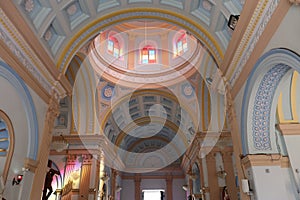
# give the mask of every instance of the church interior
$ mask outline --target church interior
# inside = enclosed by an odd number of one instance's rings
[[[211,200],[300,200],[300,103],[300,41],[300,0],[81,0],[1,0],[0,6],[0,200]]]

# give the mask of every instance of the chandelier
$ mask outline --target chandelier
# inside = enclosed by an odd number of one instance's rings
[[[64,151],[65,150],[69,147],[69,145],[65,139],[64,139],[63,135],[60,135],[61,137],[57,139],[56,139],[52,142],[51,146],[55,151],[60,152]]]

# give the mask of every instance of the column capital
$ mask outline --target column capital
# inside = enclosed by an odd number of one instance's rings
[[[59,100],[58,96],[56,92],[52,92],[52,93],[51,97],[49,101],[47,113],[47,117],[51,117],[50,120],[52,117],[56,118],[59,114]]]
[[[136,183],[139,182],[141,182],[141,176],[139,175],[135,175],[134,180]]]
[[[215,159],[216,153],[215,152],[211,152],[207,154],[206,157],[206,161],[215,161],[216,157]]]
[[[71,154],[67,155],[66,157],[67,161],[66,159],[67,165],[71,165],[76,163],[77,157],[77,155]]]
[[[82,155],[82,164],[85,165],[91,164],[93,159],[93,155],[89,154],[86,154]]]
[[[244,168],[249,168],[255,166],[279,166],[282,168],[288,168],[290,165],[289,159],[287,156],[283,156],[279,154],[270,154],[268,155],[249,155],[245,156],[242,160],[242,164],[246,167]]]
[[[38,166],[38,162],[35,160],[29,158],[25,158],[24,163],[24,168],[27,169],[32,172],[35,173],[35,169],[36,170]]]
[[[296,124],[280,124],[276,125],[279,130],[281,131],[282,135],[300,135],[300,124],[298,123]]]
[[[227,151],[225,152],[221,152],[221,154],[224,162],[225,161],[232,161],[232,158],[233,152],[229,152]]]

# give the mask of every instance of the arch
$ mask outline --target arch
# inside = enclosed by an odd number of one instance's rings
[[[150,19],[155,19],[169,22],[177,25],[189,31],[195,35],[206,47],[208,51],[215,61],[218,66],[219,66],[223,57],[223,53],[222,49],[213,36],[209,34],[209,32],[195,21],[185,16],[172,11],[154,8],[131,8],[117,11],[101,17],[82,28],[80,32],[76,33],[73,38],[70,39],[68,43],[64,48],[61,53],[62,56],[58,58],[57,66],[59,70],[65,73],[69,63],[78,50],[90,39],[99,33],[99,30],[101,30],[108,26],[125,21],[131,20],[139,18]],[[145,12],[141,12],[142,9]]]
[[[30,93],[27,87],[24,82],[20,77],[15,71],[11,69],[11,67],[4,62],[0,60],[0,76],[7,80],[16,90],[20,96],[21,101],[22,99],[22,104],[24,109],[26,113],[26,119],[28,126],[28,144],[27,157],[36,161],[38,149],[38,124],[35,107]]]
[[[246,84],[242,103],[241,128],[243,148],[243,154],[254,153],[276,153],[276,147],[275,134],[270,134],[275,132],[275,123],[276,109],[279,92],[278,91],[280,84],[290,72],[294,69],[300,72],[300,57],[290,50],[281,48],[271,50],[262,56],[255,65]]]
[[[14,151],[14,130],[11,121],[4,111],[0,110],[0,144],[2,147],[1,143],[4,143],[4,146],[7,148],[0,147],[0,157],[3,156],[5,157],[5,161],[3,170],[1,175],[3,178],[4,183],[6,182],[10,166],[12,158]]]

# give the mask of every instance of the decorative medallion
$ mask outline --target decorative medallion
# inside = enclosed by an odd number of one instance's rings
[[[110,100],[113,95],[114,89],[114,87],[109,85],[106,85],[102,90],[102,97],[107,100]]]
[[[76,4],[71,5],[69,8],[68,6],[67,12],[70,16],[74,15],[77,11],[77,7]]]
[[[34,4],[33,0],[25,0],[25,10],[30,13],[34,8]]]
[[[193,94],[194,89],[193,88],[190,84],[183,84],[182,87],[182,89],[184,96],[189,97],[191,97]]]
[[[52,38],[52,34],[50,30],[49,30],[45,33],[44,38],[47,42],[48,41]]]
[[[208,11],[211,11],[212,7],[212,5],[209,1],[205,0],[202,2],[202,4],[203,8]]]

